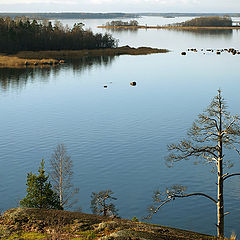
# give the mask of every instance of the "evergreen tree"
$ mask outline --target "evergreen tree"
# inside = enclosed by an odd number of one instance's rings
[[[28,186],[27,189],[27,193],[26,197],[21,200],[20,203],[23,207],[35,208],[54,209],[62,209],[60,205],[60,201],[58,195],[52,190],[52,186],[50,182],[51,181],[48,181],[49,176],[45,175],[44,164],[44,160],[41,161],[41,166],[38,171],[38,175],[34,174],[31,172],[27,174],[27,181],[26,185]]]

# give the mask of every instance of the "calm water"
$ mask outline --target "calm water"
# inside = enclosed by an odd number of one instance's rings
[[[176,164],[174,168],[168,169],[163,160],[167,154],[166,145],[180,140],[198,114],[203,111],[217,93],[217,89],[221,88],[232,113],[240,113],[239,55],[233,56],[226,53],[219,56],[213,53],[190,53],[186,56],[180,56],[180,52],[189,48],[220,48],[239,47],[239,31],[215,32],[189,32],[158,30],[140,30],[135,32],[113,32],[114,37],[119,38],[119,45],[148,46],[172,49],[171,53],[142,56],[130,56],[88,58],[51,69],[0,69],[0,107],[1,111],[0,126],[1,135],[0,140],[0,208],[4,210],[13,207],[25,196],[26,173],[31,171],[36,172],[40,164],[41,158],[45,159],[48,167],[48,161],[57,144],[64,143],[74,163],[74,185],[80,188],[78,205],[82,207],[84,212],[90,212],[90,196],[93,191],[112,189],[118,199],[116,203],[120,215],[124,218],[141,217],[147,214],[146,209],[151,203],[152,192],[157,188],[164,189],[173,184],[182,184],[187,186],[189,192],[203,192],[216,196],[216,178],[208,165],[194,165],[192,161],[186,161]],[[165,206],[150,222],[212,234],[216,234],[216,209],[210,200],[198,198],[178,199]],[[239,203],[240,197],[240,189],[239,176],[227,181],[225,185],[225,210],[232,212],[226,218],[226,230],[228,235],[233,231],[239,233],[240,213]],[[178,21],[178,19],[144,18],[138,20],[145,23],[159,25],[164,21]],[[240,172],[240,160],[237,154],[226,152],[226,158],[236,160],[233,172]],[[95,31],[103,31],[95,27],[106,22],[105,20],[85,20],[86,27],[90,27]],[[138,86],[132,87],[128,84],[132,81],[136,81]],[[68,20],[67,24],[71,25],[73,21]],[[102,87],[108,85],[107,89]]]

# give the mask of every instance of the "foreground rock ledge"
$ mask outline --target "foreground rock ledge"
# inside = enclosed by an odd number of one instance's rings
[[[0,239],[81,239],[87,239],[110,240],[114,239],[119,240],[155,240],[168,239],[172,240],[179,239],[215,239],[214,237],[188,231],[161,226],[150,224],[115,218],[110,218],[87,214],[82,213],[54,210],[46,210],[22,208],[17,208],[6,211],[0,219]]]
[[[161,49],[146,47],[133,48],[128,46],[122,46],[124,47],[113,48],[86,50],[70,50],[48,51],[25,51],[19,52],[13,55],[0,54],[0,67],[13,67],[11,68],[20,67],[38,67],[43,65],[48,66],[56,65],[60,63],[65,60],[78,59],[84,57],[107,56],[131,55],[142,55],[158,53],[166,53],[170,51],[166,49]]]

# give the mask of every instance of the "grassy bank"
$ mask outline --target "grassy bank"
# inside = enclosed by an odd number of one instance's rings
[[[125,47],[111,48],[106,49],[86,50],[75,50],[69,51],[65,50],[59,51],[40,51],[36,52],[28,51],[20,52],[15,55],[16,56],[20,58],[26,58],[30,59],[35,58],[48,58],[63,59],[67,60],[68,59],[74,59],[80,58],[86,56],[108,56],[125,55],[123,54],[130,55],[141,55],[157,53],[165,53],[169,51],[165,49],[159,49],[146,47],[132,48],[128,46],[123,46]]]
[[[202,29],[209,30],[227,30],[225,29],[231,30],[235,29],[240,30],[240,26],[224,27],[191,27],[173,26],[98,26],[98,28],[115,29],[175,29],[192,30],[198,30]]]
[[[94,239],[98,240],[102,239],[109,240],[115,239],[117,240],[130,239],[135,240],[139,239],[152,240],[166,239],[171,240],[179,239],[184,240],[215,239],[214,237],[193,232],[167,227],[139,222],[115,218],[111,218],[82,213],[57,210],[43,210],[37,209],[18,208],[7,210],[1,218],[0,216],[0,238],[5,240],[10,239],[73,239],[78,239],[87,240]]]
[[[47,66],[56,65],[61,63],[64,61],[55,60],[57,59],[47,58],[43,58],[39,59],[35,58],[27,59],[29,58],[21,58],[17,56],[0,54],[0,68],[8,67],[11,68],[20,68],[25,66],[26,67],[37,67],[42,66],[40,67]]]
[[[88,50],[73,50],[69,51],[65,50],[55,51],[25,51],[19,52],[13,55],[0,54],[0,67],[8,67],[12,68],[19,67],[34,67],[54,65],[61,63],[64,60],[74,59],[78,59],[87,56],[107,56],[130,55],[143,55],[157,53],[166,53],[170,50],[144,47],[136,48],[132,48],[128,46],[113,48],[106,49]]]

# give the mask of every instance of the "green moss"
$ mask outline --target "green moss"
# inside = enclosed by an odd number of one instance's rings
[[[38,233],[31,232],[29,233],[25,233],[21,235],[22,238],[28,240],[39,240],[44,239],[46,238],[46,234]]]
[[[31,232],[26,232],[22,233],[17,233],[7,238],[3,238],[3,240],[41,240],[46,239],[47,235],[46,234]]]
[[[79,238],[75,238],[77,239],[92,240],[96,238],[97,237],[93,231],[88,230],[86,231],[79,232],[75,233],[80,235]]]

